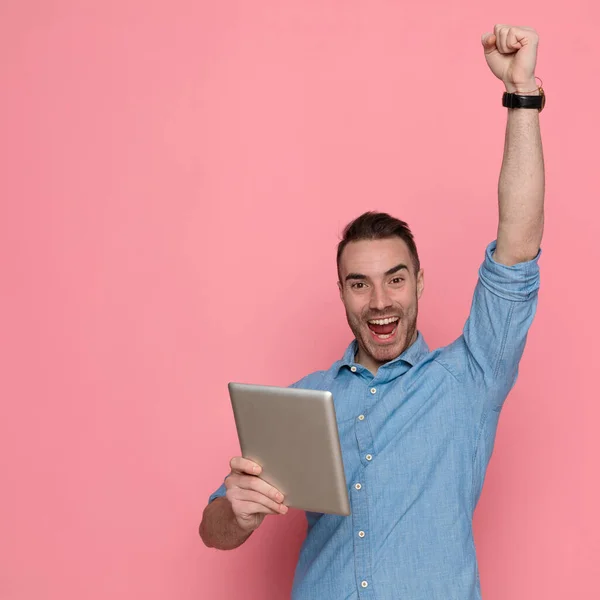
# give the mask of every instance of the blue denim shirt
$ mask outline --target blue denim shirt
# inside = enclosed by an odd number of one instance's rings
[[[347,517],[307,512],[308,531],[300,553],[292,593],[293,600],[480,600],[481,596],[471,519],[482,489],[486,469],[492,453],[500,410],[517,377],[518,366],[537,304],[540,250],[533,260],[512,266],[501,265],[492,258],[496,243],[491,242],[486,249],[470,311],[462,335],[450,345],[430,352],[420,332],[415,342],[396,359],[380,367],[376,376],[354,361],[357,349],[356,340],[329,370],[314,372],[292,386],[333,392],[352,514]],[[222,485],[209,500],[225,494]]]

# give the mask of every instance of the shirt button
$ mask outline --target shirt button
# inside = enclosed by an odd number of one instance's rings
[[[352,366],[350,370],[353,372],[356,372],[357,370],[358,369],[354,366]]]
[[[370,394],[376,394],[376,390],[377,392],[376,388],[371,388],[370,392],[372,393]]]
[[[371,454],[367,454],[365,457],[367,461],[371,461],[373,457],[372,456]]]
[[[361,586],[364,588],[368,587],[368,582],[365,580],[364,579],[361,583]]]
[[[365,533],[364,531],[360,531],[359,530],[358,535],[360,538],[364,538],[365,537]]]
[[[358,416],[358,420],[363,421],[365,418],[366,417],[362,414]]]
[[[356,483],[355,485],[355,489],[358,490],[360,490],[362,487],[361,483]]]

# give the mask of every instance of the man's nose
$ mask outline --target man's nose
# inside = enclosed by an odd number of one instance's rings
[[[384,287],[380,287],[374,286],[373,289],[370,300],[370,308],[374,310],[383,310],[391,306],[392,304],[391,298]]]

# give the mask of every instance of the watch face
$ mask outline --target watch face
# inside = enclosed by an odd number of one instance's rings
[[[543,88],[540,88],[540,111],[541,113],[544,109],[544,106],[546,106],[546,95],[544,92]]]

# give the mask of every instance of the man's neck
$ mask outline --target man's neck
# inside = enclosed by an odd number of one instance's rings
[[[355,362],[365,367],[376,377],[379,367],[395,359],[390,359],[390,361],[385,361],[381,362],[377,361],[366,353],[365,354],[359,344],[355,358]],[[416,328],[415,331],[410,342],[401,352],[398,356],[402,354],[416,342],[418,335],[418,331]]]

